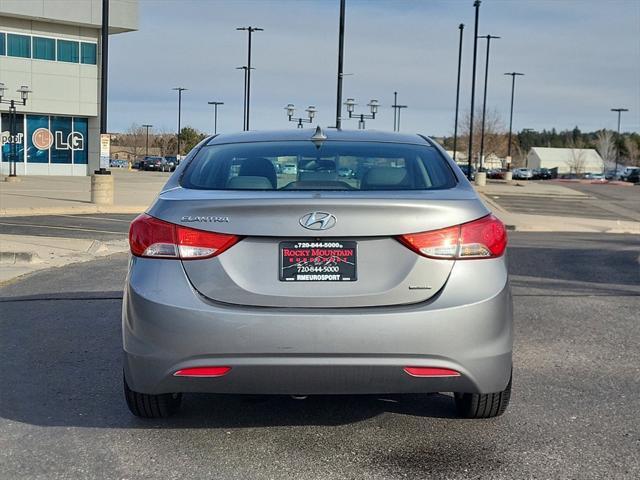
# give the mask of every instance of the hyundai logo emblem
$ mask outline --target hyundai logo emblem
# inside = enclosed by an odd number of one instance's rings
[[[300,218],[299,222],[301,226],[307,229],[314,230],[326,230],[331,228],[335,225],[337,221],[335,216],[329,213],[323,212],[312,212],[305,215]]]

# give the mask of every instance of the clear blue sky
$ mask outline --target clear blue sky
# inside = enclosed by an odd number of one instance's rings
[[[337,60],[338,0],[140,0],[140,31],[112,36],[110,54],[110,105],[109,128],[113,131],[125,130],[132,122],[152,124],[167,131],[176,131],[177,94],[170,89],[179,85],[189,89],[183,96],[183,124],[210,132],[214,121],[209,99],[226,102],[219,110],[219,131],[233,131],[242,129],[243,73],[235,68],[246,63],[247,33],[235,31],[236,26],[256,25],[265,29],[253,36],[252,129],[293,128],[286,120],[284,105],[294,103],[301,113],[310,103],[318,107],[318,124],[334,124]],[[516,70],[527,74],[517,80],[514,128],[600,129],[616,127],[616,118],[610,107],[627,107],[631,112],[622,115],[624,131],[640,131],[640,0],[484,0],[481,5],[479,34],[502,36],[491,43],[488,107],[497,110],[508,123],[510,79],[502,73]],[[469,110],[474,9],[472,0],[426,1],[396,0],[347,0],[345,55],[345,72],[344,97],[354,97],[363,105],[373,97],[382,103],[380,117],[367,127],[391,131],[393,91],[399,91],[399,101],[409,106],[402,114],[402,130],[443,136],[453,131],[459,23],[465,23],[461,111]],[[479,42],[477,100],[482,98],[486,42]],[[356,121],[346,121],[347,128],[357,128]]]

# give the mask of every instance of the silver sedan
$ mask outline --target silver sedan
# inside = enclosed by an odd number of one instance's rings
[[[125,396],[132,414],[143,417],[165,417],[178,410],[183,392],[304,395],[325,394],[386,394],[452,392],[460,416],[483,419],[504,413],[511,393],[512,349],[512,306],[505,256],[507,237],[504,225],[489,212],[456,165],[436,143],[421,135],[321,129],[220,134],[204,140],[184,159],[147,212],[135,219],[130,228],[131,258],[123,303],[123,329]]]

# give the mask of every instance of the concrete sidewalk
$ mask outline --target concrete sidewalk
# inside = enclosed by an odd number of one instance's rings
[[[169,177],[170,173],[131,171],[124,169],[111,169],[114,180],[114,205],[99,207],[91,202],[91,177],[39,176],[22,176],[17,183],[0,182],[0,216],[63,214],[120,213],[141,213],[149,206]]]
[[[64,266],[68,264],[88,261],[115,253],[126,252],[129,248],[127,239],[122,239],[103,242],[97,240],[55,237],[8,235],[2,234],[0,238],[0,285],[26,274],[47,268]]]

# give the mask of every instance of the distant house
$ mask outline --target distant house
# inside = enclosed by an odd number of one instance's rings
[[[567,174],[602,173],[604,169],[604,162],[596,150],[592,149],[560,148],[532,147],[527,156],[527,164],[528,168],[545,168],[550,169],[557,168],[558,174]]]

